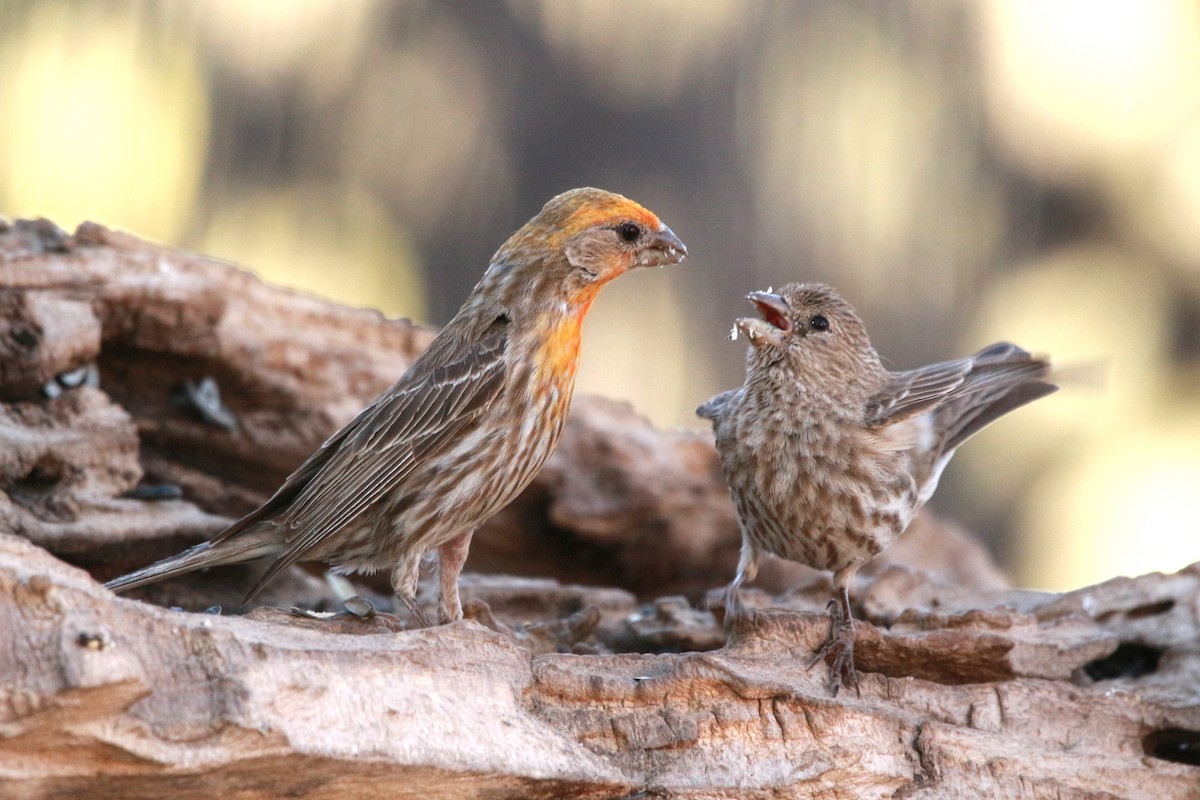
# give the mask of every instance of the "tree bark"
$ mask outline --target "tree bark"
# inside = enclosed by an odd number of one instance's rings
[[[746,596],[749,611],[727,630],[698,601],[733,574],[738,530],[708,434],[656,430],[621,403],[579,397],[559,450],[530,489],[477,535],[462,588],[471,620],[417,631],[388,615],[315,619],[269,606],[341,609],[319,571],[289,570],[254,610],[241,605],[252,568],[221,569],[141,590],[142,600],[116,597],[96,582],[202,539],[262,500],[320,441],[399,376],[434,332],[274,288],[233,267],[85,224],[72,236],[41,220],[0,227],[0,797],[213,797],[914,797],[1186,798],[1200,795],[1200,568],[1111,582],[1064,595],[1012,590],[971,537],[926,515],[855,586],[861,692],[829,696],[826,666],[805,667],[828,631],[829,576],[778,562]],[[356,588],[386,609],[386,587],[368,582]]]

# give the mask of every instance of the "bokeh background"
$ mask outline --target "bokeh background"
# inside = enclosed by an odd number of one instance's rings
[[[83,3],[0,0],[0,215],[49,217],[68,229],[87,218],[246,265],[270,280],[439,326],[449,319],[500,243],[553,194],[590,184],[628,194],[656,212],[690,245],[692,257],[680,268],[635,274],[609,287],[587,322],[580,389],[625,397],[660,425],[699,425],[691,410],[713,393],[741,382],[743,344],[725,338],[747,291],[803,278],[834,282],[859,308],[894,369],[954,357],[1003,337],[1081,367],[1066,390],[999,423],[961,451],[933,505],[985,535],[1020,583],[1064,589],[1116,575],[1178,568],[1200,557],[1200,4],[1181,0],[1063,0],[767,3],[756,0],[411,0],[229,0]]]

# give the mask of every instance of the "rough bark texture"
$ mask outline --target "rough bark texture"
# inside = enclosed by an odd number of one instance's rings
[[[1113,581],[1063,596],[1010,589],[971,537],[927,516],[858,581],[860,693],[828,697],[826,666],[804,668],[827,631],[828,576],[777,563],[745,600],[751,611],[727,631],[696,601],[731,575],[738,545],[736,523],[707,434],[657,431],[620,403],[580,397],[558,452],[531,489],[477,536],[464,585],[469,621],[417,631],[389,615],[316,619],[265,606],[236,616],[252,568],[222,569],[143,590],[158,605],[114,596],[95,582],[205,537],[260,500],[321,440],[397,377],[433,332],[269,287],[235,268],[86,225],[71,236],[40,222],[0,226],[0,786],[3,797],[922,797],[1184,798],[1200,796],[1200,571]],[[319,571],[292,569],[260,603],[338,609]],[[379,604],[388,605],[383,587],[359,586]],[[220,604],[224,613],[190,613],[161,605],[201,609]]]

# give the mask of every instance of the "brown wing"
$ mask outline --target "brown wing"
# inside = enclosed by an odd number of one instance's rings
[[[1050,364],[1011,344],[997,343],[970,357],[894,374],[888,384],[867,403],[865,424],[873,428],[885,428],[922,414],[933,412],[938,452],[951,452],[970,436],[1005,413],[1058,389],[1047,381]]]
[[[503,327],[448,363],[428,369],[418,362],[390,389],[309,457],[265,505],[214,538],[214,542],[228,537],[260,520],[273,519],[287,531],[288,548],[269,568],[247,598],[255,594],[280,571],[302,558],[324,539],[345,527],[390,493],[410,475],[415,466],[436,456],[475,422],[500,393],[506,378],[504,354],[508,338]]]
[[[954,361],[940,363],[904,372],[892,373],[889,383],[868,401],[865,414],[865,422],[870,427],[889,425],[928,411],[945,400],[962,387],[973,366],[974,358],[965,358]]]

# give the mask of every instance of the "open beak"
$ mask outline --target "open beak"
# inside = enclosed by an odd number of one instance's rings
[[[780,346],[787,335],[791,334],[793,327],[789,315],[791,310],[787,302],[781,295],[770,292],[752,292],[746,296],[757,308],[762,318],[741,318],[736,321],[733,333],[733,339],[740,333],[744,334],[755,347],[765,344]]]
[[[789,317],[790,307],[784,298],[779,294],[767,292],[752,292],[747,295],[747,299],[757,307],[764,321],[772,325],[785,333],[790,333],[793,327]]]
[[[636,260],[634,266],[662,266],[679,263],[687,256],[687,249],[683,242],[665,225],[661,225],[658,231],[654,232],[646,242]]]

